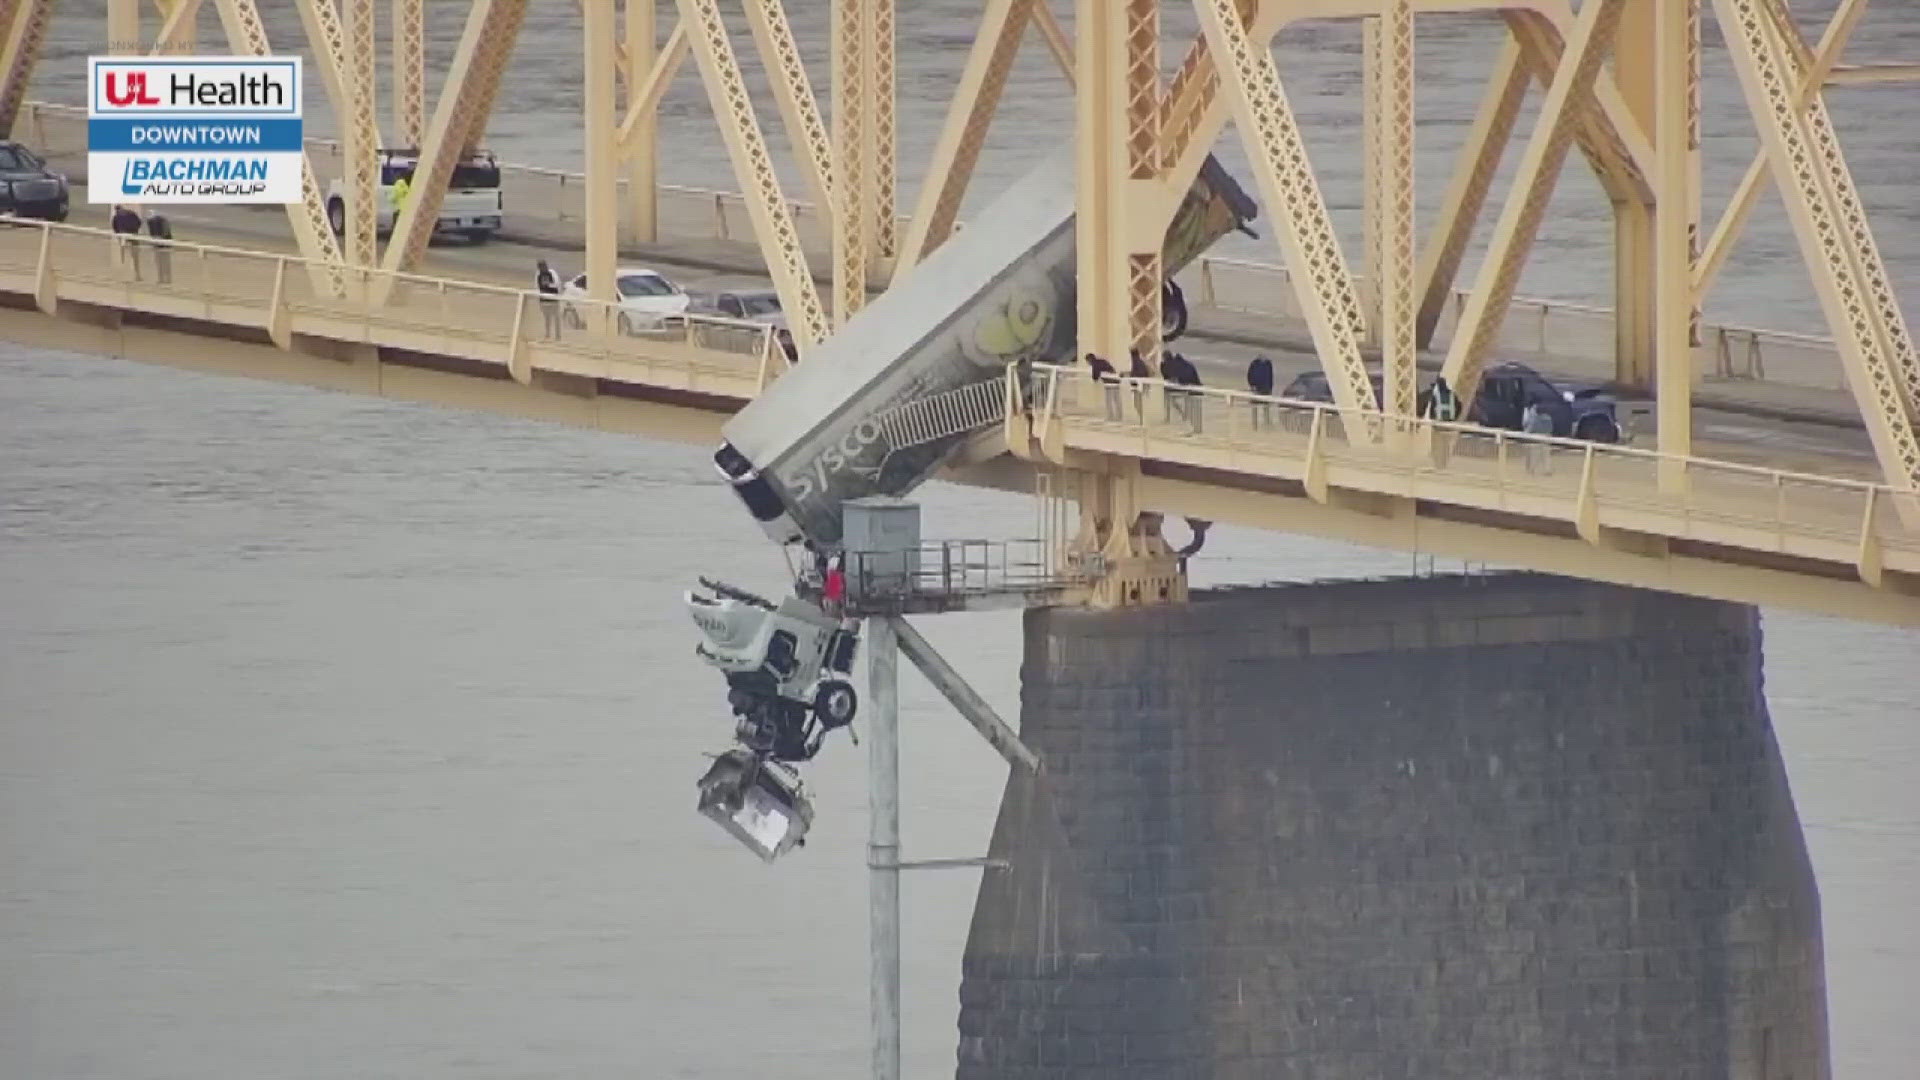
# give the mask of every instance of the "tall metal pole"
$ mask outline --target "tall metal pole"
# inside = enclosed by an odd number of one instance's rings
[[[898,640],[893,623],[886,616],[867,619],[866,643],[869,683],[866,726],[869,746],[870,826],[868,861],[870,877],[870,930],[871,1074],[874,1080],[898,1080],[901,1072],[900,1017],[899,788],[898,765]]]

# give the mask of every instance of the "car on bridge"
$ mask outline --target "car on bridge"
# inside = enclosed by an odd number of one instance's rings
[[[453,165],[435,224],[435,234],[463,235],[473,243],[485,243],[501,229],[503,221],[503,202],[500,167],[492,152],[478,151],[467,154]],[[403,176],[412,186],[418,162],[417,150],[383,150],[379,152],[380,173],[376,201],[376,233],[389,235],[397,219],[396,184]],[[346,231],[345,181],[336,178],[329,184],[326,208],[329,225],[338,237]]]
[[[51,170],[44,161],[18,142],[0,140],[0,213],[57,222],[65,221],[69,215],[70,195],[67,177]]]
[[[790,361],[796,359],[797,354],[787,318],[776,291],[769,289],[728,290],[693,296],[688,312],[712,315],[770,326],[775,329],[776,339]]]
[[[1487,427],[1519,431],[1526,406],[1532,404],[1552,418],[1554,436],[1608,444],[1625,442],[1625,432],[1620,421],[1618,400],[1603,387],[1586,385],[1558,385],[1529,366],[1515,362],[1501,362],[1486,369],[1466,421]],[[1278,394],[1281,398],[1314,402],[1330,402],[1334,400],[1325,372],[1316,370],[1300,373]],[[1377,370],[1369,372],[1377,407],[1384,401],[1382,374]],[[1419,393],[1419,408],[1424,413],[1432,383]]]
[[[616,271],[615,282],[618,309],[617,328],[621,334],[630,334],[643,329],[656,329],[668,320],[688,313],[693,300],[682,288],[654,270],[641,267],[622,267]],[[570,300],[589,300],[587,276],[583,271],[569,280],[562,286],[562,296]],[[587,323],[576,306],[568,304],[567,319],[576,328],[584,328]]]

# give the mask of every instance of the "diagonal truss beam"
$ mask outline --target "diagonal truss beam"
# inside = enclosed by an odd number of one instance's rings
[[[716,0],[676,0],[681,20],[687,25],[693,49],[713,110],[727,146],[736,177],[741,180],[755,232],[784,309],[788,312],[796,345],[803,352],[827,337],[828,323],[808,268],[788,202],[784,196]]]
[[[483,126],[485,116],[518,36],[528,0],[474,0],[420,149],[409,196],[399,212],[380,267],[385,273],[378,283],[377,300],[390,296],[394,274],[413,270],[423,257],[434,232],[454,166],[461,157],[471,134]]]
[[[688,55],[690,43],[684,22],[676,22],[652,67],[639,78],[619,127],[616,138],[623,153],[631,154],[639,150],[638,144],[652,125],[652,120],[666,91]]]
[[[1036,7],[1036,0],[986,0],[981,20],[920,189],[918,202],[902,244],[893,279],[896,284],[911,268],[937,248],[951,233],[1012,65]]]
[[[1500,52],[1446,192],[1415,278],[1421,293],[1415,328],[1417,346],[1429,347],[1452,293],[1453,285],[1508,144],[1533,75],[1522,61],[1520,44],[1509,34]]]
[[[308,156],[303,153],[303,198],[301,203],[288,205],[286,209],[297,246],[307,264],[316,288],[335,296],[343,294],[345,280],[339,269],[341,255],[326,219],[322,197]],[[268,56],[273,52],[254,0],[217,0],[218,10],[230,51],[239,56]]]
[[[397,147],[417,148],[424,137],[426,121],[424,0],[392,0],[391,56],[394,117],[393,136]]]
[[[7,0],[0,8],[0,136],[9,136],[26,93],[52,14],[54,0]]]
[[[1566,39],[1564,52],[1548,89],[1485,258],[1449,348],[1441,373],[1463,404],[1474,401],[1485,355],[1499,336],[1514,290],[1563,164],[1574,127],[1577,95],[1591,84],[1609,48],[1624,0],[1587,0]]]
[[[1703,304],[1734,245],[1743,231],[1767,176],[1767,149],[1762,145],[1756,152],[1700,256],[1694,270],[1693,295],[1695,305]],[[1842,0],[1823,34],[1797,96],[1799,109],[1803,112],[1843,53],[1866,6],[1866,0]]]
[[[332,0],[297,0],[297,7],[343,137],[344,227],[342,238],[346,263],[356,266],[371,266],[376,261],[378,133],[375,121],[374,86],[373,0],[340,0],[345,18]]]
[[[835,200],[832,204],[833,324],[842,326],[865,304],[871,239],[867,227],[870,220],[866,203],[870,188],[870,158],[866,152],[869,100],[866,89],[869,54],[867,31],[869,0],[830,0],[831,73],[833,158],[835,166]]]
[[[1070,87],[1075,84],[1075,69],[1074,48],[1055,15],[1044,0],[1039,0],[1033,11],[1034,24]]]
[[[744,0],[754,41],[769,78],[790,145],[794,148],[805,181],[818,207],[834,207],[832,188],[834,153],[812,86],[781,0]]]
[[[195,47],[195,26],[202,0],[162,0],[166,13],[151,50],[153,55],[162,55],[187,52]]]
[[[1239,128],[1266,204],[1274,209],[1276,234],[1297,296],[1338,405],[1348,415],[1376,409],[1369,377],[1362,361],[1359,333],[1362,317],[1355,290],[1301,136],[1265,39],[1254,40],[1243,24],[1235,0],[1195,0],[1204,34],[1218,65],[1222,92]]]
[[[872,255],[883,268],[894,260],[898,251],[897,188],[898,158],[897,135],[896,0],[867,0],[868,8],[864,29],[869,52],[864,74],[869,103],[867,125],[863,139],[869,160],[869,199],[864,206],[870,218],[866,230]]]
[[[1596,71],[1592,83],[1577,88],[1570,104],[1573,138],[1612,202],[1651,206],[1654,199],[1649,179],[1655,167],[1652,144],[1608,71],[1603,67]],[[1565,36],[1576,21],[1563,0],[1537,4],[1537,9],[1504,12],[1511,34],[1521,43],[1523,59],[1543,90],[1549,87],[1565,56]]]
[[[1890,331],[1906,334],[1896,306],[1889,326],[1874,281],[1884,285],[1884,273],[1836,144],[1813,129],[1813,109],[1801,107],[1802,76],[1765,0],[1715,0],[1722,31],[1763,140],[1771,167],[1865,423],[1889,483],[1898,487],[1920,487],[1920,453]],[[1899,501],[1903,518],[1912,516],[1911,500]]]

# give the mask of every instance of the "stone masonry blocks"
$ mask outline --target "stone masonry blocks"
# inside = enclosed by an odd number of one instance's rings
[[[1012,868],[984,875],[963,965],[958,1080],[1600,1079],[1827,1080],[1826,1011],[1817,893],[1762,693],[1761,636],[1754,608],[1529,574],[1280,586],[1197,594],[1190,604],[1116,611],[1044,610],[1027,614],[1021,733],[1047,763],[1041,776],[1010,778],[991,847]]]

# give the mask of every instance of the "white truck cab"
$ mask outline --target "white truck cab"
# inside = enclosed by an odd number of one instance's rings
[[[476,243],[484,243],[502,228],[503,212],[500,168],[493,154],[486,150],[464,156],[453,168],[436,223],[436,232],[462,235]],[[375,228],[380,235],[390,234],[396,217],[395,182],[404,175],[411,185],[419,158],[417,149],[379,151],[380,171]],[[345,234],[345,181],[336,179],[329,183],[326,206],[329,222],[336,235]]]

